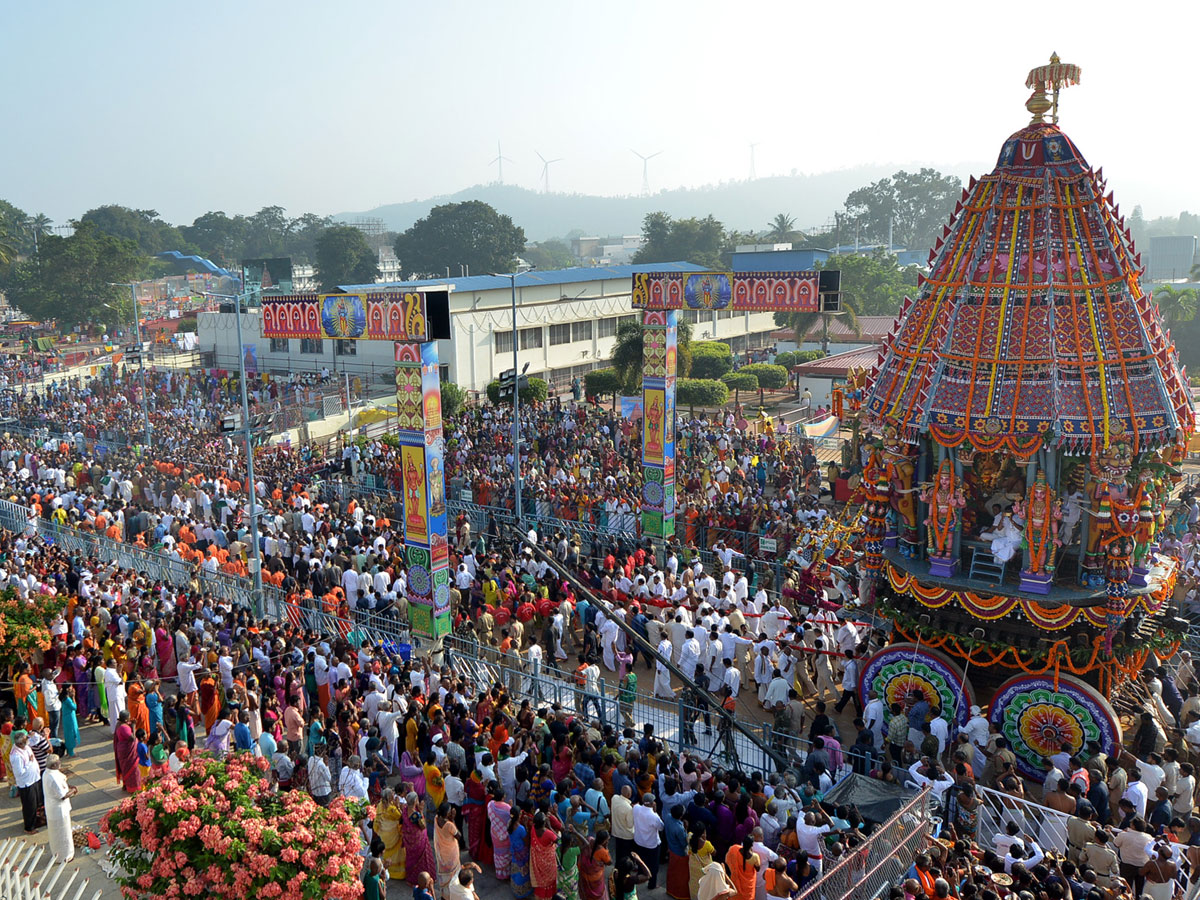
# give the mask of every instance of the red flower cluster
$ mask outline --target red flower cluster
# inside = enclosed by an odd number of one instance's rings
[[[220,760],[203,755],[192,758],[179,773],[162,777],[106,814],[101,822],[102,831],[112,842],[110,854],[127,874],[118,878],[124,896],[133,900],[153,898],[231,898],[266,897],[284,900],[349,900],[360,897],[361,835],[354,823],[365,815],[365,804],[335,801],[323,809],[305,792],[273,792],[267,777],[267,760],[239,752]]]

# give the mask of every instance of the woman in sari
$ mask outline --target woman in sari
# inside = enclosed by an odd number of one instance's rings
[[[140,681],[134,680],[128,685],[126,702],[130,715],[131,723],[135,732],[142,731],[148,736],[151,732],[149,711],[145,701],[145,689]]]
[[[449,887],[456,881],[461,868],[461,854],[458,842],[459,831],[453,820],[452,807],[444,801],[438,808],[435,820],[434,839],[437,879],[437,897],[445,898]]]
[[[216,725],[221,710],[221,698],[215,678],[211,674],[203,677],[199,684],[199,696],[206,734]]]
[[[411,886],[416,886],[418,876],[423,872],[434,872],[436,866],[428,835],[421,802],[415,792],[410,792],[407,796],[407,802],[402,824],[403,839],[405,850],[406,879]]]
[[[379,810],[375,817],[373,826],[375,833],[385,845],[382,858],[391,880],[404,880],[406,875],[405,870],[405,852],[401,834],[401,809],[397,804],[394,791],[389,788],[383,791]]]
[[[557,891],[558,866],[556,848],[558,837],[557,833],[547,826],[544,814],[540,811],[534,815],[533,826],[530,835],[530,868],[535,897],[539,900],[551,900]]]
[[[689,873],[689,895],[692,900],[698,900],[700,882],[709,865],[713,861],[714,845],[708,841],[706,830],[703,825],[698,825],[696,831],[689,835],[688,855]]]
[[[753,836],[747,836],[741,843],[732,845],[726,854],[725,863],[730,872],[730,879],[734,887],[734,900],[755,900],[757,872],[761,864],[759,857],[753,850]]]
[[[138,763],[137,742],[134,732],[130,725],[130,718],[127,710],[121,710],[118,715],[118,722],[114,735],[114,746],[116,766],[116,774],[126,792],[135,793],[142,788],[142,781]]]
[[[698,887],[698,900],[724,900],[734,895],[736,888],[727,875],[724,866],[719,862],[710,862],[705,868]],[[733,852],[740,852],[740,848],[733,848]]]
[[[164,678],[174,677],[178,673],[174,651],[174,642],[169,632],[160,625],[155,630],[155,650],[158,660],[158,668]]]
[[[557,888],[557,894],[562,896],[566,900],[580,900],[578,860],[586,839],[569,827],[564,830],[563,841],[559,858]]]
[[[517,812],[510,813],[509,832],[508,836],[511,857],[510,880],[512,890],[515,900],[526,900],[532,892],[532,885],[530,879],[530,863],[529,830],[526,824],[530,819],[528,811],[529,805],[527,801],[518,804]]]
[[[608,900],[608,884],[605,874],[606,868],[612,861],[608,849],[609,835],[606,830],[600,829],[596,833],[589,847],[581,855],[578,863],[579,873],[579,890],[581,900]]]
[[[509,827],[511,815],[511,806],[504,800],[504,790],[494,781],[491,788],[491,798],[486,807],[493,849],[493,864],[496,880],[507,881],[510,875],[511,851],[509,836]]]
[[[79,743],[79,730],[74,685],[67,685],[61,703],[61,715],[63,739],[66,757],[75,757],[75,749]]]
[[[474,770],[465,784],[465,798],[463,810],[466,821],[468,847],[472,860],[484,866],[491,866],[493,862],[486,808],[487,800],[487,793],[479,772]]]

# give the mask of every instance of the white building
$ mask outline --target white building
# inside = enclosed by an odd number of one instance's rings
[[[572,378],[605,365],[611,354],[617,325],[623,320],[635,321],[639,313],[631,308],[631,276],[638,271],[698,271],[702,268],[685,262],[636,266],[611,266],[528,272],[516,277],[518,366],[529,364],[528,375],[546,379],[557,393],[568,390]],[[450,292],[452,340],[438,342],[443,377],[471,391],[484,392],[488,383],[513,366],[512,288],[509,276],[479,275],[465,277],[343,287],[353,292],[421,286],[446,286]],[[243,343],[255,344],[260,372],[279,373],[326,370],[362,377],[377,385],[394,382],[394,352],[391,342],[278,339],[262,339],[260,310],[251,308],[243,316]],[[770,345],[775,326],[772,313],[697,312],[680,311],[681,320],[692,324],[693,340],[719,340],[729,343],[735,353]],[[199,350],[212,355],[208,364],[220,368],[236,368],[238,349],[233,313],[211,312],[198,316]]]

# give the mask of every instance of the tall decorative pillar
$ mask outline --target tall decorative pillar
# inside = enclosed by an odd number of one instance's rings
[[[437,342],[421,343],[396,342],[395,349],[397,404],[404,517],[403,529],[408,576],[407,592],[412,630],[417,634],[433,638],[451,632],[446,499],[444,468],[444,446]]]
[[[644,311],[643,318],[644,366],[643,379],[643,456],[644,482],[642,502],[642,532],[648,537],[666,539],[674,536],[676,503],[675,480],[675,403],[677,344],[677,311],[656,309]]]

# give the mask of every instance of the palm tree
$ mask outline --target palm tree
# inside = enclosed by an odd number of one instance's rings
[[[784,213],[779,213],[773,218],[769,224],[769,229],[765,236],[767,240],[778,242],[783,242],[788,240],[795,229],[795,222],[794,218]]]
[[[778,317],[776,323],[794,328],[796,342],[798,346],[804,343],[811,332],[819,326],[821,349],[827,353],[830,340],[829,332],[830,324],[834,318],[839,318],[855,337],[862,335],[854,302],[844,290],[841,295],[839,311],[802,312],[783,315],[783,322]]]
[[[51,233],[51,227],[54,221],[43,213],[39,213],[30,219],[28,225],[29,230],[34,234],[39,236]]]
[[[12,233],[9,224],[4,217],[0,216],[0,265],[6,265],[18,256],[18,249]]]
[[[1194,288],[1178,289],[1171,285],[1165,284],[1159,286],[1154,292],[1154,297],[1163,318],[1167,323],[1172,324],[1191,321],[1200,309],[1200,296]]]
[[[1189,280],[1193,282],[1200,282],[1200,262],[1191,268]]]
[[[609,364],[616,373],[626,393],[636,392],[640,388],[644,363],[643,325],[638,321],[619,324],[615,337],[615,342]],[[690,355],[691,325],[680,322],[677,328],[677,377],[686,377],[690,368]]]

